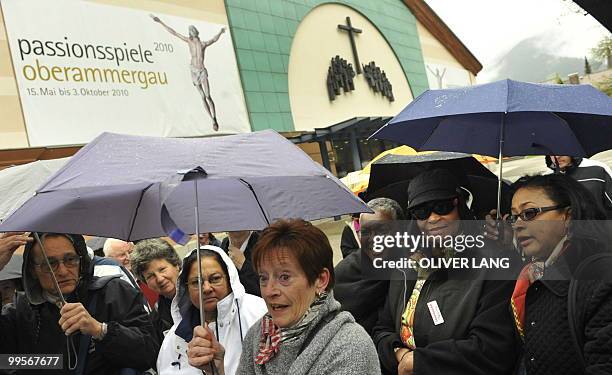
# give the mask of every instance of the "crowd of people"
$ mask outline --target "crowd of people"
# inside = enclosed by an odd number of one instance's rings
[[[230,232],[221,242],[211,233],[200,234],[196,247],[181,258],[166,239],[150,239],[131,243],[109,238],[103,248],[105,257],[95,256],[87,247],[83,235],[58,233],[0,233],[0,271],[23,245],[22,290],[7,298],[0,319],[0,353],[29,354],[34,353],[61,354],[65,373],[88,374],[401,374],[612,374],[612,231],[607,221],[612,205],[609,172],[574,158],[554,156],[547,159],[554,173],[524,177],[514,183],[511,209],[498,220],[493,209],[485,222],[477,221],[454,173],[443,169],[428,170],[415,177],[408,186],[406,208],[389,198],[375,198],[366,203],[373,212],[356,215],[345,233],[341,261],[334,266],[334,251],[325,233],[311,223],[300,219],[279,219],[261,231]],[[375,236],[392,233],[400,228],[411,236],[441,237],[480,236],[485,240],[478,246],[465,249],[438,243],[415,247],[405,254],[417,266],[379,271],[375,259],[388,261],[398,255],[372,250]],[[509,262],[505,270],[422,266],[423,259],[480,261],[491,257],[506,258]],[[41,373],[38,369],[17,373]]]

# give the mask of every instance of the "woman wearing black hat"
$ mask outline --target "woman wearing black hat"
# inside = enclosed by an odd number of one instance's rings
[[[474,249],[461,249],[433,241],[429,247],[420,246],[410,257],[418,265],[402,271],[403,279],[391,282],[386,302],[373,333],[373,338],[377,347],[384,374],[511,374],[518,354],[514,344],[512,320],[507,316],[508,299],[512,293],[512,281],[488,281],[488,273],[479,270],[460,268],[422,268],[421,259],[480,257]],[[445,170],[433,170],[422,173],[411,182],[408,189],[408,213],[413,219],[411,235],[449,237],[471,233],[474,218],[466,204],[459,186],[453,174]]]

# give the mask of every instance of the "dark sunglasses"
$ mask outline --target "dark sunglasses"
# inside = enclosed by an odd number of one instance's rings
[[[439,215],[446,215],[452,212],[456,205],[455,198],[449,199],[434,201],[423,204],[411,209],[410,213],[415,219],[420,220],[427,220],[430,216],[432,212],[434,212]]]
[[[554,206],[529,208],[522,211],[516,215],[509,215],[506,220],[511,225],[516,223],[519,217],[524,221],[529,221],[533,220],[540,214],[545,212],[552,211],[567,207],[566,205],[556,205]]]

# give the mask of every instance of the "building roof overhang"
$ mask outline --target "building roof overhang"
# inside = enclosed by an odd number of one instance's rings
[[[322,128],[316,128],[312,131],[308,131],[297,135],[292,136],[284,135],[291,141],[296,144],[312,142],[320,142],[336,140],[345,140],[350,138],[354,134],[357,139],[366,139],[377,130],[391,119],[391,116],[384,116],[380,117],[356,117]]]
[[[426,4],[424,0],[403,0],[404,4],[408,7],[417,20],[434,36],[465,69],[469,71],[475,76],[482,70],[482,65],[478,60],[471,52],[451,30],[433,10]]]

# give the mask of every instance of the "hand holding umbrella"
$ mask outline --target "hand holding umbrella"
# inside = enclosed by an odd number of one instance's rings
[[[193,333],[193,338],[189,343],[187,353],[190,365],[204,371],[211,370],[211,372],[218,371],[218,375],[224,375],[224,360],[225,350],[215,337],[211,329],[206,325],[202,326],[195,326]]]
[[[501,240],[504,246],[510,245],[513,237],[512,227],[505,221],[509,215],[508,213],[504,215],[501,220],[496,220],[497,214],[497,210],[491,210],[489,214],[486,215],[484,227],[484,235],[491,240],[496,241]],[[502,232],[500,236],[500,228]]]
[[[77,332],[89,335],[99,340],[103,338],[106,333],[105,325],[93,318],[84,306],[80,303],[65,303],[60,310],[61,317],[59,321],[59,324],[67,336]]]

